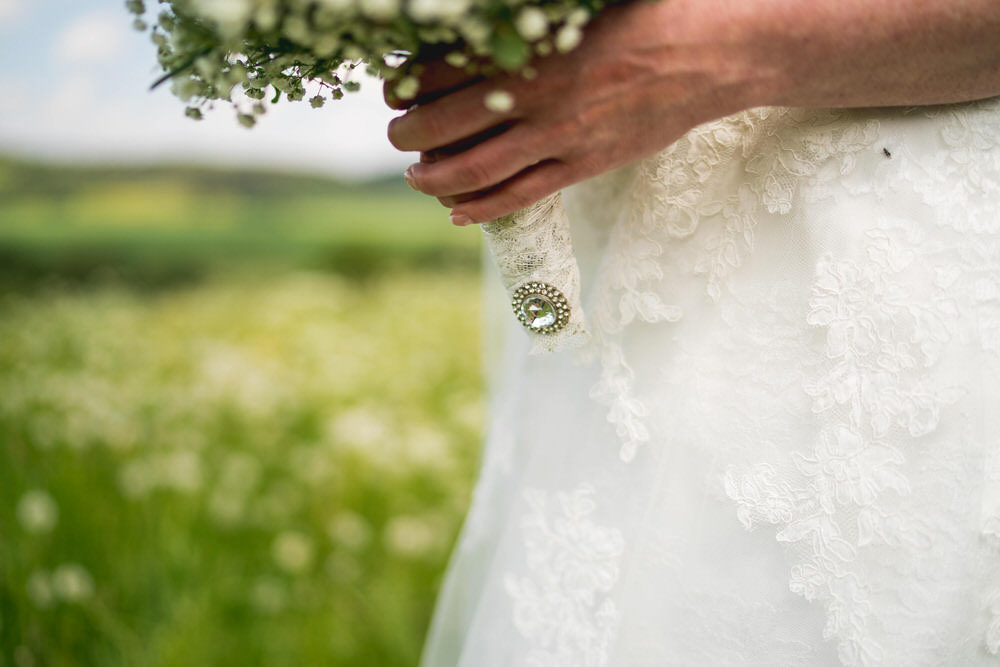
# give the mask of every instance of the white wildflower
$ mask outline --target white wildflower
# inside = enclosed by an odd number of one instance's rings
[[[166,455],[161,462],[159,472],[161,485],[183,492],[193,492],[198,490],[202,483],[202,468],[200,459],[196,453],[188,450],[178,450]]]
[[[290,530],[281,532],[276,538],[272,546],[272,554],[276,562],[281,568],[290,573],[301,573],[311,566],[314,554],[312,541],[305,535],[299,532]]]
[[[58,566],[52,573],[51,584],[55,596],[69,602],[79,602],[90,598],[94,592],[94,582],[88,571],[81,565],[74,563],[67,563]]]
[[[355,408],[344,411],[332,420],[329,427],[330,435],[337,441],[362,448],[372,445],[376,445],[388,438],[389,434],[384,418],[373,410],[360,406]]]
[[[330,522],[328,530],[331,540],[352,550],[359,550],[365,547],[371,541],[372,529],[370,524],[363,516],[351,511],[344,511],[337,514]]]
[[[435,531],[429,523],[420,517],[401,515],[391,519],[385,526],[384,539],[385,545],[388,550],[400,556],[409,557],[416,557],[423,556],[435,546],[436,540]]]
[[[32,490],[25,493],[18,502],[17,511],[18,518],[26,531],[33,533],[43,533],[51,531],[55,526],[58,520],[58,507],[55,501],[49,493],[43,490]]]

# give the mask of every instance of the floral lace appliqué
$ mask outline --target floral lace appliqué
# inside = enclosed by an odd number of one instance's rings
[[[547,491],[528,489],[523,495],[530,509],[521,522],[528,575],[506,574],[504,582],[506,590],[512,599],[514,624],[531,645],[526,663],[533,667],[604,667],[607,663],[608,653],[617,629],[618,609],[609,595],[618,580],[624,544],[621,532],[616,528],[599,525],[591,517],[596,508],[593,487],[581,484],[573,492],[558,492],[553,499]]]

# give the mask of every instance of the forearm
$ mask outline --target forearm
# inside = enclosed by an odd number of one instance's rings
[[[435,156],[408,169],[407,182],[452,207],[455,224],[494,219],[515,211],[559,189],[642,158],[671,144],[696,125],[755,106],[840,107],[909,106],[964,101],[1000,95],[1000,0],[636,0],[606,9],[588,27],[577,51],[534,60],[535,78],[503,76],[456,85],[454,77],[426,75],[422,87],[439,94],[420,102],[388,128],[394,146]],[[484,104],[487,94],[501,88],[515,101],[508,109],[490,109]]]
[[[1000,1],[988,0],[721,0],[713,27],[742,59],[741,74],[746,77],[752,90],[747,99],[753,104],[810,107],[847,107],[921,105],[964,101],[1000,95]],[[700,0],[677,0],[686,4]]]

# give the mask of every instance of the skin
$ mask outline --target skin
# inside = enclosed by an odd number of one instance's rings
[[[441,61],[428,62],[420,79],[421,96],[407,104],[395,99],[389,86],[385,92],[390,107],[410,109],[389,124],[388,137],[396,149],[421,152],[421,159],[405,175],[411,187],[433,196],[452,209],[451,220],[458,225],[489,221],[513,212],[567,186],[635,161],[665,148],[696,125],[756,106],[835,107],[909,106],[967,101],[1000,95],[1000,3],[995,0],[636,0],[605,11],[586,28],[582,44],[568,54],[534,59],[535,78],[529,80],[517,74],[475,79]],[[500,114],[482,103],[489,91],[504,90],[514,95],[514,109]]]

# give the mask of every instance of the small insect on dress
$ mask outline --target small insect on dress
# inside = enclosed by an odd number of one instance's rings
[[[581,276],[581,293],[592,340],[581,350],[533,356],[497,284],[485,291],[498,302],[489,331],[503,330],[490,348],[491,418],[472,504],[445,578],[423,654],[423,667],[637,667],[737,665],[1000,665],[1000,98],[965,104],[905,109],[816,110],[760,108],[702,125],[656,156],[571,188],[565,194]]]

